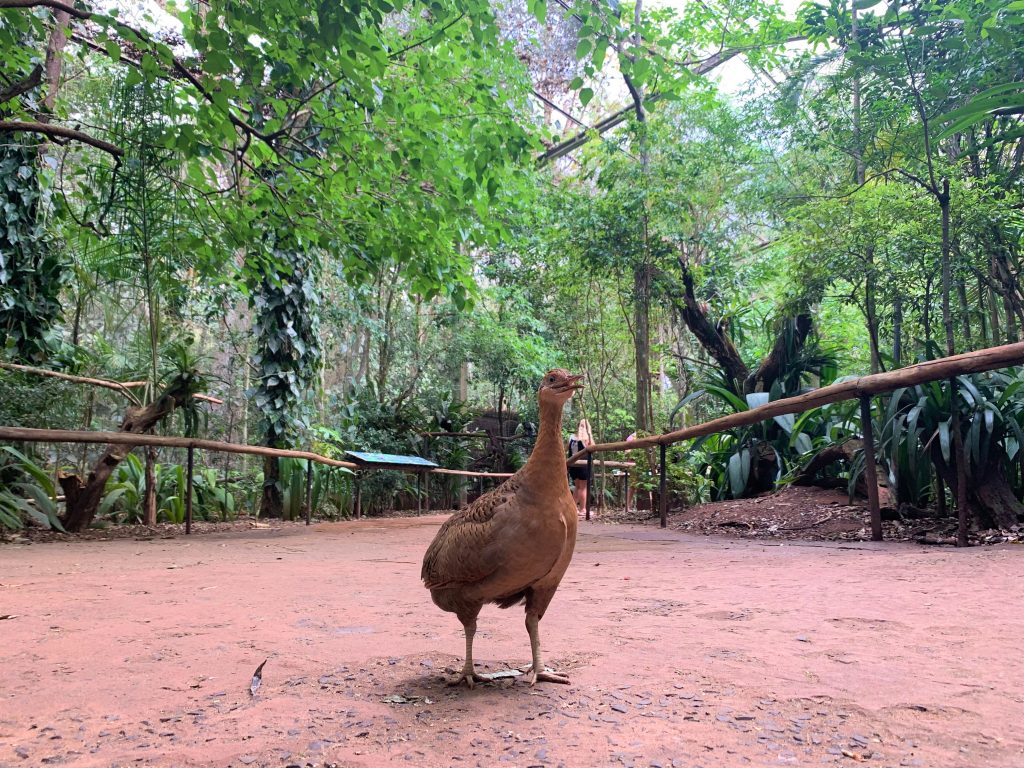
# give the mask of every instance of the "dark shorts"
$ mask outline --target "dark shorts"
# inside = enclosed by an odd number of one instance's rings
[[[590,477],[590,473],[586,466],[574,466],[569,468],[569,477],[574,480],[585,480],[589,481]]]

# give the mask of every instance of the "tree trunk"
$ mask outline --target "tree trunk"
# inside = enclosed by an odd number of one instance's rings
[[[879,336],[876,303],[876,291],[874,269],[873,249],[869,248],[865,256],[867,273],[865,284],[865,315],[868,334],[870,359],[870,368],[872,374],[882,371],[882,366],[879,345]]]
[[[966,485],[966,494],[967,508],[979,529],[998,528],[1007,529],[1019,523],[1024,517],[1024,505],[1017,499],[999,462],[991,462],[983,468],[976,468],[976,473],[981,471],[981,477],[975,475]],[[954,498],[960,498],[959,471],[944,460],[938,442],[934,441],[932,447],[932,460],[940,480],[940,493],[942,482],[949,486]]]
[[[369,373],[371,346],[372,341],[370,328],[365,328],[361,335],[361,349],[359,369],[354,378],[357,383],[364,384],[366,383]]]
[[[47,46],[44,69],[48,87],[45,96],[41,102],[47,112],[53,112],[60,84],[62,65],[62,54],[67,42],[67,33],[71,17],[67,11],[59,10],[53,13],[54,25]]]
[[[926,345],[932,340],[931,327],[931,312],[932,290],[933,279],[931,274],[929,273],[926,278],[924,295],[922,309],[922,328],[924,332]]]
[[[91,523],[104,493],[106,483],[112,473],[131,450],[131,446],[111,444],[93,467],[85,481],[75,474],[60,476],[59,481],[66,497],[66,512],[62,523],[69,532],[81,531]],[[163,419],[186,402],[191,395],[192,379],[187,377],[180,377],[173,380],[171,384],[154,402],[139,408],[129,408],[119,431],[140,434],[148,432]]]
[[[948,179],[943,179],[941,191],[937,191],[935,195],[940,206],[941,220],[942,290],[942,311],[946,342],[946,353],[949,357],[955,354],[955,341],[952,311],[952,277],[950,231],[950,187]],[[956,471],[956,493],[958,517],[957,546],[968,546],[968,508],[966,470],[966,456],[960,424],[960,416],[958,400],[958,381],[952,376],[949,380],[951,410],[950,429],[953,438],[952,445]]]
[[[988,327],[987,292],[982,280],[979,276],[977,281],[978,299],[978,313],[980,327],[981,341],[982,346],[988,346],[999,342],[993,340],[989,333]]]
[[[902,295],[898,294],[894,297],[893,310],[893,341],[892,352],[893,364],[896,369],[902,367],[902,336],[903,314],[903,302]]]
[[[785,318],[769,353],[763,360],[756,370],[749,375],[743,385],[743,390],[740,394],[769,391],[774,383],[785,374],[786,365],[793,355],[798,355],[805,345],[813,324],[810,314],[801,313],[792,318]]]
[[[869,343],[871,373],[879,373],[882,369],[880,350],[876,298],[876,281],[874,257],[874,248],[869,245],[864,252],[865,270],[865,313]],[[862,133],[862,116],[861,77],[859,68],[854,68],[852,87],[852,114],[853,152],[855,163],[855,181],[858,186],[864,186],[866,179],[866,165],[864,159]],[[851,43],[855,53],[860,53],[858,13],[857,3],[851,0],[850,6],[851,20]]]
[[[972,350],[973,346],[971,327],[970,311],[965,282],[962,280],[957,280],[957,291],[960,308],[961,321],[965,342],[968,348]]]
[[[651,389],[650,366],[650,316],[651,266],[645,262],[634,267],[634,317],[635,339],[636,427],[638,431],[649,432],[654,431],[649,419]]]
[[[267,456],[264,460],[264,475],[262,495],[259,510],[259,516],[269,518],[283,518],[283,497],[280,486],[280,469],[277,457]]]
[[[823,469],[840,461],[852,463],[859,451],[863,450],[863,441],[859,439],[850,439],[840,443],[829,445],[817,453],[810,461],[796,476],[793,481],[793,485],[804,486],[816,485],[818,476]]]
[[[683,291],[682,297],[674,296],[676,305],[684,322],[710,356],[715,360],[734,384],[734,389],[737,394],[743,394],[744,384],[750,374],[749,369],[728,337],[724,323],[716,325],[711,323],[704,308],[696,299],[692,274],[685,258],[681,254],[679,262],[682,273]]]
[[[1004,311],[1006,315],[1006,342],[1014,342],[1019,340],[1019,333],[1018,329],[1017,316],[1014,310],[1013,300],[1008,292],[1003,294]]]
[[[997,294],[994,290],[990,289],[988,295],[988,300],[990,319],[991,332],[993,340],[997,343],[1001,343],[1003,338],[999,313]],[[995,258],[990,259],[990,268],[989,273],[990,279],[994,281],[999,279],[996,273]]]

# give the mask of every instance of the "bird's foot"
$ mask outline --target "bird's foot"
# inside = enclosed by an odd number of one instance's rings
[[[521,672],[529,673],[527,677],[528,684],[532,687],[538,682],[549,682],[569,685],[570,681],[568,677],[545,667],[539,672],[535,672],[532,665],[527,665],[521,668]]]
[[[464,683],[471,691],[477,682],[485,682],[486,678],[481,676],[470,670],[463,670],[459,677],[448,683],[448,687],[459,687]]]

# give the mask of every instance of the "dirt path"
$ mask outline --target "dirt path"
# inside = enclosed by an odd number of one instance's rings
[[[1019,594],[1024,578],[1024,547],[1007,545],[961,551],[894,544],[778,544],[695,537],[646,526],[582,525],[576,558],[541,627],[547,663],[571,674],[572,686],[501,681],[470,690],[445,687],[445,670],[461,664],[462,636],[457,619],[434,608],[418,581],[420,558],[441,516],[161,539],[0,547],[0,617],[0,662],[0,765],[509,766],[739,766],[846,764],[972,768],[1024,766],[1024,659],[1020,652],[1024,623]],[[522,610],[489,608],[481,616],[476,659],[494,670],[529,660]],[[248,692],[252,672],[266,658],[262,686],[254,699]]]

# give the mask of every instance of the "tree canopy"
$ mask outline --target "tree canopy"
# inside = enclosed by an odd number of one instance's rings
[[[538,375],[555,364],[583,370],[591,384],[578,407],[603,441],[748,407],[852,374],[892,369],[923,358],[1021,339],[1024,297],[1021,291],[1024,55],[1020,45],[1024,8],[995,0],[805,2],[794,14],[763,0],[718,0],[675,7],[534,0],[241,4],[230,0],[130,9],[117,3],[0,0],[0,169],[4,226],[0,228],[0,352],[7,362],[145,383],[144,405],[191,376],[225,404],[208,410],[204,428],[226,438],[286,447],[442,450],[417,434],[461,429],[493,411],[508,443],[527,441]],[[1023,436],[1015,374],[1007,382],[982,377],[927,394],[935,414],[904,392],[878,405],[879,428],[889,442],[878,462],[905,504],[934,504],[969,473],[996,472],[1018,498],[1024,487],[1018,453]],[[692,499],[753,493],[793,478],[824,445],[850,437],[846,415],[826,409],[812,418],[702,442],[676,490]],[[41,424],[21,374],[3,373],[4,424]],[[274,460],[237,482],[257,486],[266,511],[281,513],[288,488]],[[80,393],[66,426],[116,426],[122,407]],[[521,450],[484,450],[443,448],[453,466],[514,463]],[[990,500],[973,499],[980,521],[1000,516]],[[839,469],[854,487],[857,467]]]

